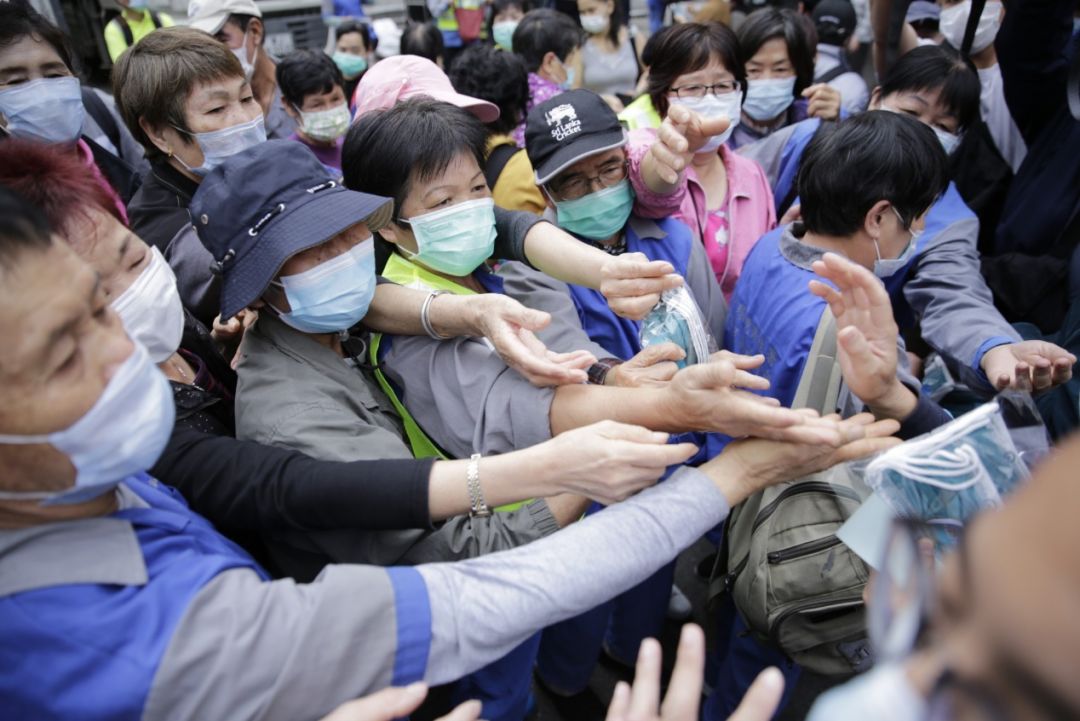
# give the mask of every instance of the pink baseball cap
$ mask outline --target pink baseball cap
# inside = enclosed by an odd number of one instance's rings
[[[497,119],[500,113],[499,107],[490,102],[456,92],[446,74],[434,63],[426,58],[410,55],[400,55],[387,58],[376,63],[364,74],[354,93],[355,119],[371,111],[389,108],[401,101],[416,97],[427,97],[449,103],[467,110],[484,123],[490,123]]]

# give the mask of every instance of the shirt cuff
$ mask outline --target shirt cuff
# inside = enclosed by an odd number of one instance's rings
[[[901,426],[896,436],[906,441],[929,432],[944,424],[949,422],[952,418],[946,410],[922,393],[918,393],[917,405],[910,415],[902,421]]]
[[[971,366],[973,370],[979,374],[981,378],[988,380],[984,370],[981,367],[981,363],[984,356],[990,349],[1000,346],[1014,343],[1016,339],[1002,336],[996,336],[984,341],[979,347],[976,352]]]
[[[393,567],[386,569],[394,591],[395,617],[397,628],[397,644],[391,686],[404,686],[424,679],[432,637],[432,621],[430,604],[426,585],[421,575],[415,568],[403,567]]]

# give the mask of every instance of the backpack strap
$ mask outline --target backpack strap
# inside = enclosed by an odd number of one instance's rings
[[[963,56],[968,57],[970,56],[975,34],[984,9],[986,0],[972,0],[971,7],[962,42],[961,52]]]
[[[835,318],[827,306],[819,322],[810,351],[799,382],[792,405],[793,409],[810,408],[824,415],[835,412],[842,380],[837,355],[837,332]]]
[[[163,26],[159,15],[155,10],[150,10],[150,17],[155,29],[159,29]]]
[[[100,96],[91,87],[81,86],[81,96],[85,110],[104,132],[115,149],[118,157],[122,151],[122,142],[120,130],[115,117]],[[125,23],[123,27],[127,27]]]
[[[815,79],[815,83],[824,83],[826,84],[847,73],[850,72],[849,68],[842,62],[836,66]]]
[[[514,143],[506,143],[496,147],[489,155],[485,165],[484,173],[489,189],[493,189],[495,185],[512,156],[520,149]]]
[[[130,48],[134,43],[134,39],[132,31],[129,25],[123,17],[122,13],[115,16],[112,21],[117,24],[123,35],[126,46]]]

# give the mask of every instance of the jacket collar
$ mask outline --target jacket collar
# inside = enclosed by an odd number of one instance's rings
[[[59,586],[79,584],[143,585],[149,581],[146,565],[134,528],[129,521],[114,517],[98,517],[43,525],[22,529],[0,531],[0,557],[4,570],[0,575],[0,598],[24,592]],[[122,484],[117,491],[121,508],[144,507],[149,505]]]
[[[191,199],[199,187],[198,183],[192,180],[180,172],[166,159],[157,159],[151,165],[152,173],[155,179],[163,186],[182,198],[185,206],[189,204]]]
[[[780,252],[786,259],[798,267],[811,271],[814,262],[822,259],[827,250],[809,245],[802,241],[804,230],[802,222],[796,222],[784,227],[780,240]]]

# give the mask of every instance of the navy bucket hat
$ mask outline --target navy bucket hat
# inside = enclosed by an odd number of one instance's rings
[[[233,155],[208,174],[192,199],[190,213],[200,240],[214,258],[211,270],[222,277],[221,316],[228,319],[258,299],[292,256],[325,242],[352,226],[365,221],[373,233],[389,223],[392,212],[392,199],[345,189],[339,178],[334,178],[307,147],[295,141],[276,140],[263,143]]]

